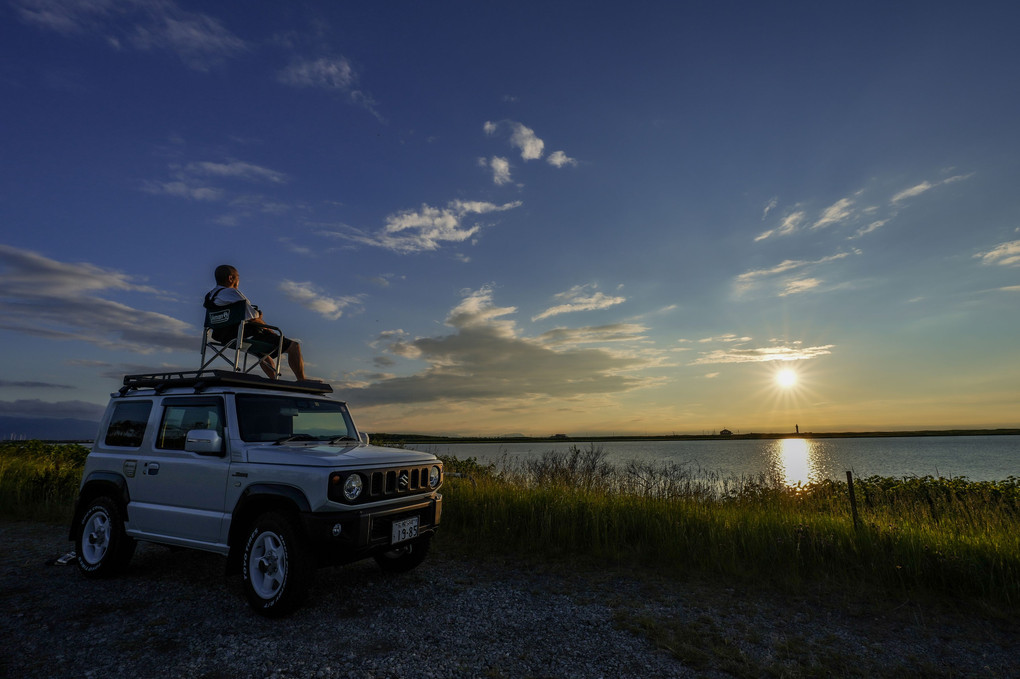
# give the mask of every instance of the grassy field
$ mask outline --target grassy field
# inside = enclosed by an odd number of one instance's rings
[[[483,466],[472,460],[446,459],[447,471],[466,475],[449,479],[444,491],[443,538],[452,533],[474,551],[536,552],[543,557],[584,557],[618,565],[642,565],[683,573],[720,574],[742,580],[787,586],[811,579],[975,596],[1012,608],[1020,603],[1020,478],[988,483],[929,477],[900,479],[872,477],[853,482],[861,521],[854,526],[847,482],[824,482],[792,487],[766,477],[723,479],[678,465],[608,465],[604,451],[594,445],[519,463]]]
[[[852,521],[848,483],[828,481],[793,487],[768,477],[724,479],[679,465],[631,463],[618,468],[607,463],[605,451],[594,445],[517,462],[483,465],[472,459],[445,458],[447,476],[441,537],[444,549],[493,554],[513,554],[551,561],[577,559],[621,566],[646,566],[664,572],[721,575],[732,579],[786,586],[814,580],[977,597],[1010,608],[1020,607],[1020,479],[978,483],[960,478],[868,478],[854,480],[860,522]],[[67,523],[88,450],[81,446],[24,442],[0,442],[0,516]]]

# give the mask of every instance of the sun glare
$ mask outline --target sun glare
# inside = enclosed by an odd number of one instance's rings
[[[776,375],[776,383],[783,388],[792,388],[797,382],[797,375],[795,371],[791,369],[782,369]]]

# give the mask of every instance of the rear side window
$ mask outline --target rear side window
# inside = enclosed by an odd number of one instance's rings
[[[152,401],[131,401],[116,404],[106,433],[105,444],[110,446],[137,447],[141,446],[152,405]]]
[[[168,399],[164,401],[164,412],[157,439],[157,449],[184,450],[188,431],[199,429],[216,431],[223,437],[223,413],[220,399],[198,399],[183,401],[172,401]]]

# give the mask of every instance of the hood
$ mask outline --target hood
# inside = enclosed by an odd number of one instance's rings
[[[368,467],[427,464],[437,459],[434,455],[417,451],[385,447],[352,442],[338,445],[317,444],[311,445],[259,445],[248,448],[248,463],[310,466],[323,467]]]

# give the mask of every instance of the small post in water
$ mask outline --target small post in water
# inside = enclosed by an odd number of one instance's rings
[[[859,521],[852,472],[848,470],[846,473],[852,514],[855,529],[859,529]]]

